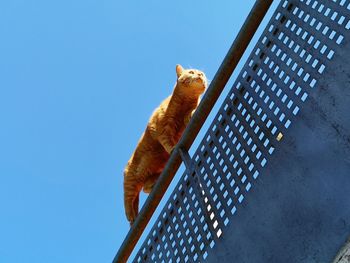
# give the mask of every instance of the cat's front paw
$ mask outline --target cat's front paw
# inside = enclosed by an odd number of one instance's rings
[[[190,121],[191,117],[191,115],[187,115],[184,119],[184,124],[187,126]]]
[[[175,148],[175,146],[173,146],[170,150],[169,154],[170,156],[173,152]]]
[[[191,119],[195,111],[194,109],[191,113],[186,115],[184,119],[184,124],[187,126]]]
[[[166,151],[170,156],[173,151],[175,147],[176,146],[168,146],[166,147],[165,148]]]

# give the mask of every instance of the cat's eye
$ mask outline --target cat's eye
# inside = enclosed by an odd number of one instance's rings
[[[189,71],[190,74],[194,74],[194,71]]]

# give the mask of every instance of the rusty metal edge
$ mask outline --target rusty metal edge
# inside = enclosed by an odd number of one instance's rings
[[[177,171],[182,162],[181,157],[179,152],[179,148],[188,150],[192,144],[215,104],[249,44],[271,5],[274,0],[256,0],[255,4],[246,19],[241,29],[229,50],[202,99],[200,104],[169,159],[153,190],[148,197],[132,227],[130,229],[127,235],[113,261],[113,263],[119,263],[126,262],[131,254],[135,246],[147,225]]]

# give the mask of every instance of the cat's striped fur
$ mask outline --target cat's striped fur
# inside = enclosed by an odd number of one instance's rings
[[[162,102],[158,108],[154,111],[142,136],[124,171],[124,198],[125,212],[128,220],[132,225],[138,213],[139,195],[142,188],[144,192],[149,193],[159,176],[169,158],[170,154],[179,140],[184,130],[199,102],[199,96],[203,93],[207,86],[207,80],[203,72],[195,69],[183,69],[180,65],[176,65],[177,81],[172,94]]]

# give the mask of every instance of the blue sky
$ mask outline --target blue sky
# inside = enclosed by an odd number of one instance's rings
[[[57,1],[35,0],[0,1],[0,180],[0,262],[110,262],[121,244],[129,228],[124,215],[122,181],[122,172],[154,108],[171,92],[176,79],[175,68],[176,63],[202,69],[211,80],[253,4],[254,0],[236,1],[161,1],[63,0]]]

